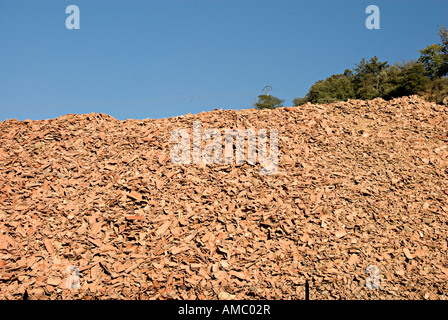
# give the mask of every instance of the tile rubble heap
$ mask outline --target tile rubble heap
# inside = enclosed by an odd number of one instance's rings
[[[309,281],[311,299],[448,299],[447,237],[448,233],[448,108],[412,96],[386,101],[381,99],[281,108],[274,110],[217,110],[172,118],[120,121],[104,114],[67,115],[54,119],[38,121],[5,120],[0,125],[0,299],[22,299],[25,294],[31,299],[241,299],[304,299],[304,282]],[[204,128],[279,129],[279,167],[276,175],[260,175],[260,164],[175,165],[170,160],[170,152],[175,142],[170,141],[170,133],[177,128],[192,129],[194,120],[200,120]],[[381,282],[380,290],[365,289],[368,265],[378,266]],[[71,265],[79,267],[80,289],[66,289],[67,268]]]

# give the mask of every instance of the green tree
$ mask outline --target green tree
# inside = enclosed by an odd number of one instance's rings
[[[433,79],[446,75],[444,64],[446,64],[446,58],[443,52],[443,47],[438,44],[433,44],[419,51],[421,54],[419,60],[424,66],[430,78]]]
[[[396,63],[388,70],[387,84],[384,85],[387,88],[382,97],[386,99],[397,97],[406,96],[420,93],[421,91],[425,89],[429,82],[423,63],[412,61],[408,62]]]
[[[356,98],[361,99],[367,100],[382,96],[387,90],[385,86],[385,81],[387,78],[387,71],[389,66],[387,61],[383,62],[379,61],[377,57],[375,56],[368,61],[366,61],[364,57],[358,64],[355,64],[355,68],[353,70],[353,82],[355,90],[355,94]]]
[[[316,103],[329,103],[337,101],[345,101],[355,97],[353,82],[353,73],[348,69],[342,74],[336,74],[329,77],[324,80],[320,80],[315,83],[310,89],[306,96],[302,98],[294,98],[292,103],[296,106],[302,105],[307,102]]]
[[[344,74],[337,74],[329,77],[324,80],[320,80],[315,83],[310,89],[308,95],[308,99],[313,103],[328,103],[336,101],[345,101],[351,98],[355,97],[354,89],[352,81],[349,77]]]
[[[439,33],[441,44],[432,44],[423,49],[419,50],[421,55],[418,61],[422,63],[430,78],[433,79],[439,78],[448,75],[448,31],[445,26],[439,26]]]
[[[304,96],[306,97],[297,97],[292,100],[293,105],[295,106],[299,106],[304,104],[309,101],[308,98],[308,96]]]
[[[318,103],[325,103],[350,99],[360,99],[367,100],[379,97],[387,99],[415,94],[419,94],[428,100],[437,102],[448,101],[448,78],[444,78],[448,75],[448,31],[445,26],[439,26],[440,44],[433,44],[419,51],[421,55],[417,61],[397,63],[391,66],[387,61],[382,62],[375,56],[368,61],[364,58],[351,70],[347,70],[342,74],[336,74],[314,83],[304,98],[296,98],[292,101],[296,107],[307,102]]]
[[[438,32],[441,42],[442,47],[444,48],[444,52],[448,53],[448,31],[446,27],[444,25],[440,26],[438,25],[439,30]]]
[[[444,77],[446,78],[438,78],[430,81],[426,87],[425,90],[420,93],[419,94],[428,101],[434,102],[438,104],[446,104],[446,99],[448,96],[448,77]]]
[[[273,109],[284,106],[282,105],[285,100],[282,100],[274,96],[270,95],[267,93],[264,94],[258,96],[258,102],[255,103],[254,106],[259,109]]]
[[[416,94],[423,89],[428,79],[425,75],[425,70],[422,64],[418,62],[410,61],[406,62],[396,63],[387,70],[387,75],[385,78],[383,85],[384,91],[381,97],[387,99],[415,94]]]

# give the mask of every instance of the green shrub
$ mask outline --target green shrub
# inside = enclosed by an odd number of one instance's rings
[[[324,80],[320,80],[314,83],[304,98],[294,98],[293,103],[297,107],[307,102],[316,103],[326,103],[351,99],[369,100],[378,97],[385,99],[418,94],[430,101],[441,103],[448,100],[448,80],[444,77],[448,76],[448,30],[443,26],[439,26],[440,44],[433,44],[419,51],[421,54],[418,61],[413,61],[397,63],[391,66],[387,61],[381,63],[376,56],[367,61],[364,57],[352,70],[346,69],[343,74],[334,74]]]
[[[282,100],[274,96],[270,95],[267,93],[258,96],[258,102],[255,103],[254,106],[259,109],[273,109],[284,106],[282,105],[285,100]]]
[[[297,97],[292,100],[293,105],[295,106],[299,106],[304,104],[309,101],[307,96],[304,97]]]
[[[428,83],[424,90],[423,90],[418,94],[421,96],[426,100],[432,102],[434,102],[438,104],[443,104],[443,100],[447,97],[448,97],[448,78],[440,78],[432,81]]]
[[[417,94],[426,88],[430,81],[422,63],[413,61],[397,63],[388,70],[387,85],[382,97],[386,99]]]

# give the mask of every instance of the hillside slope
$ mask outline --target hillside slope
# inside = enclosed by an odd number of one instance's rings
[[[447,259],[448,213],[448,108],[411,97],[390,100],[353,101],[270,110],[218,110],[173,118],[120,121],[103,114],[69,115],[44,121],[24,121],[8,120],[0,123],[0,299],[21,299],[25,292],[34,299],[84,298],[181,299],[304,299],[304,281],[310,284],[310,299],[448,299],[448,263]],[[179,128],[192,129],[194,120],[200,120],[203,128],[277,129],[279,138],[279,169],[276,175],[260,175],[260,164],[174,165],[170,159],[172,130]],[[79,267],[81,289],[66,289],[66,268],[71,265]],[[379,269],[380,289],[366,289],[366,269],[371,264]]]

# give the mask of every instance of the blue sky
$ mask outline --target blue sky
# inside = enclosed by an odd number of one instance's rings
[[[121,0],[42,0],[38,1],[0,0],[0,121],[7,119],[48,119],[71,113],[103,112],[121,120],[132,119],[162,118],[217,109],[241,109],[250,107],[267,84],[273,87],[271,94],[286,100],[285,105],[291,105],[293,97],[304,96],[315,81],[352,67],[364,57],[368,59],[376,54],[380,60],[393,62],[418,58],[420,49],[439,41],[436,25],[448,24],[448,0],[415,1],[409,0],[368,1],[358,0],[335,1],[261,0],[159,0],[155,1]],[[380,30],[369,30],[365,27],[366,7],[372,3],[380,8]],[[65,25],[67,5],[76,4],[80,10],[80,30],[68,30]]]

